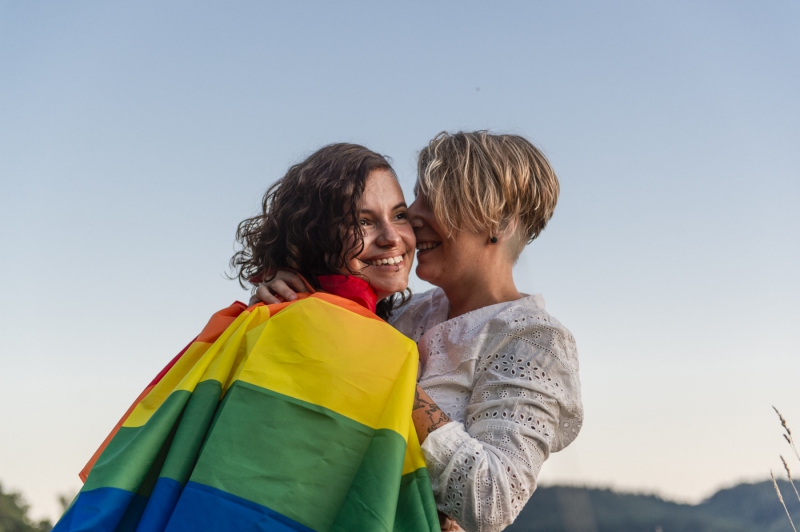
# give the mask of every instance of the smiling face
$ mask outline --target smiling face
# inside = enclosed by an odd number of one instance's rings
[[[368,176],[363,194],[359,203],[356,218],[363,234],[364,249],[359,255],[348,260],[348,265],[352,272],[356,272],[368,282],[380,300],[407,288],[409,275],[415,251],[415,235],[408,218],[408,211],[402,191],[394,175],[389,170],[379,169],[371,172]]]
[[[417,276],[421,279],[442,288],[446,291],[466,287],[477,281],[473,279],[480,271],[488,250],[487,242],[490,237],[488,230],[480,233],[464,230],[454,232],[450,237],[437,221],[432,210],[428,206],[424,194],[420,192],[415,200],[409,208],[409,214],[417,242]]]

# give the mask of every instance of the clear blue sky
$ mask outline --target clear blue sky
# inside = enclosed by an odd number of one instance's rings
[[[276,2],[4,2],[0,4],[0,436],[0,481],[27,494],[36,515],[55,515],[55,493],[78,488],[77,472],[144,385],[199,329],[212,312],[247,294],[225,276],[237,222],[254,213],[264,189],[290,165],[325,143],[353,140],[391,156],[410,199],[416,152],[440,130],[489,129],[526,135],[547,153],[562,182],[562,197],[549,228],[524,254],[514,274],[521,289],[544,294],[549,310],[575,333],[580,351],[586,422],[578,441],[545,465],[542,479],[646,490],[693,501],[740,479],[764,478],[783,449],[773,403],[800,429],[800,241],[800,3],[780,2],[371,2],[280,4]]]

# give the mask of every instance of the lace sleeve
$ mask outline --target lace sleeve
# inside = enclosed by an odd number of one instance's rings
[[[431,433],[422,446],[431,476],[439,510],[453,517],[468,532],[495,532],[512,523],[535,489],[540,468],[551,452],[559,451],[578,435],[582,421],[577,355],[572,335],[562,327],[537,324],[504,331],[489,353],[479,359],[475,380],[464,423],[451,422]]]

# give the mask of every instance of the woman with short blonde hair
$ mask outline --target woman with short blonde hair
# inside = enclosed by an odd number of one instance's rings
[[[449,235],[458,230],[480,231],[485,228],[497,233],[515,218],[519,218],[521,225],[519,235],[523,245],[532,242],[542,231],[553,214],[560,190],[557,177],[544,155],[525,138],[515,135],[493,135],[484,130],[472,133],[439,134],[419,153],[417,194],[422,193],[426,196],[428,205]]]
[[[512,268],[524,247],[540,234],[552,216],[559,194],[559,182],[545,156],[521,136],[478,132],[440,133],[419,153],[416,199],[408,210],[417,241],[417,276],[438,288],[414,296],[409,303],[396,311],[390,323],[418,344],[421,369],[413,417],[432,482],[438,509],[444,517],[442,529],[493,532],[511,524],[535,489],[538,473],[550,453],[563,449],[577,437],[583,421],[576,345],[572,334],[545,310],[542,296],[520,294],[514,282]],[[289,275],[283,275],[266,287],[259,287],[257,296],[268,302],[292,298],[303,285]]]

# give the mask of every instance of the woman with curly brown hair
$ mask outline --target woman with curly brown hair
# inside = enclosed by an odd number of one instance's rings
[[[511,524],[535,489],[537,476],[549,453],[563,449],[577,437],[583,418],[576,346],[572,334],[544,309],[542,296],[520,294],[511,271],[524,247],[541,233],[553,213],[559,193],[558,179],[544,155],[526,139],[516,135],[496,135],[480,131],[438,135],[419,153],[416,199],[408,210],[417,240],[417,276],[438,288],[416,296],[396,312],[390,323],[418,344],[421,366],[419,385],[429,395],[417,394],[413,415],[440,512],[453,519],[443,526],[458,530],[453,521],[469,532],[496,532]],[[303,286],[287,272],[256,291],[259,298],[268,302],[291,299]]]
[[[243,248],[231,258],[231,266],[238,270],[238,280],[243,287],[271,280],[279,270],[289,269],[298,273],[315,289],[330,288],[331,275],[343,274],[363,279],[375,293],[378,316],[387,317],[407,288],[409,274],[415,251],[415,240],[407,214],[407,206],[393,170],[385,158],[361,146],[352,144],[333,144],[320,149],[301,163],[291,167],[285,176],[270,187],[262,200],[262,213],[241,223],[237,232],[237,239]]]
[[[234,530],[315,531],[435,531],[440,528],[431,483],[411,419],[419,357],[415,344],[380,318],[390,314],[395,294],[405,292],[416,243],[401,189],[386,158],[357,144],[334,144],[322,148],[292,168],[266,192],[260,214],[241,223],[236,235],[243,248],[230,260],[242,284],[271,279],[280,269],[290,268],[305,280],[309,292],[288,303],[246,306],[238,302],[215,315],[197,339],[178,355],[140,396],[84,470],[86,482],[77,499],[57,525],[55,531],[139,530],[176,532]]]

